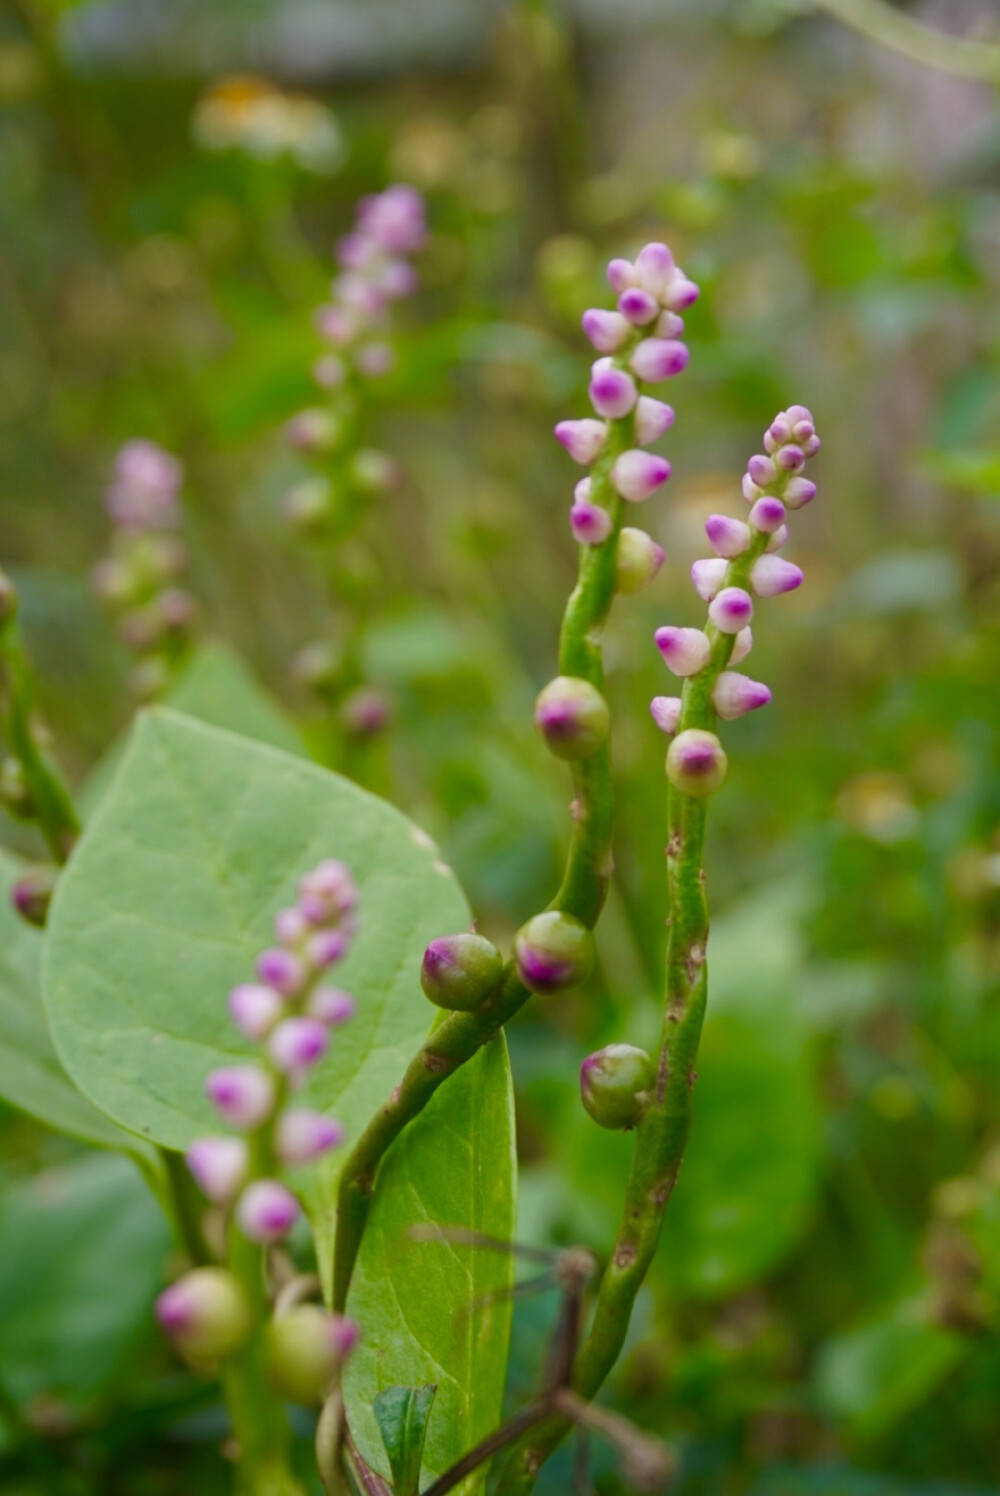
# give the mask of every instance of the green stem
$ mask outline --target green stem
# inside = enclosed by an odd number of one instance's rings
[[[985,82],[1000,82],[1000,45],[955,37],[929,27],[880,0],[813,0],[815,4],[870,40],[887,47],[922,65]]]

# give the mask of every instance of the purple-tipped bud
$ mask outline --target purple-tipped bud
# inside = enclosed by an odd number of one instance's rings
[[[774,482],[777,476],[777,469],[773,460],[762,454],[756,454],[750,458],[747,468],[747,474],[754,484],[763,487]]]
[[[331,304],[319,307],[314,319],[318,333],[336,347],[344,347],[353,339],[359,328],[359,314],[344,306]]]
[[[655,1068],[650,1057],[644,1050],[628,1044],[612,1044],[586,1058],[581,1065],[580,1077],[581,1095],[585,1109],[600,1126],[614,1130],[632,1129],[642,1117],[655,1081]]]
[[[814,457],[820,451],[822,443],[818,435],[813,435],[802,442],[802,449],[804,457],[808,459]]]
[[[698,300],[700,293],[698,285],[678,271],[675,275],[662,298],[663,305],[674,312],[682,312],[692,305]]]
[[[350,1021],[356,1014],[357,1006],[353,997],[342,989],[326,986],[321,986],[314,989],[307,1000],[306,1012],[329,1027],[336,1027]]]
[[[358,901],[358,893],[348,866],[341,859],[330,858],[323,861],[299,880],[300,905],[305,911],[307,899],[310,905],[306,915],[312,924],[318,924],[335,918],[354,909]]]
[[[360,203],[357,216],[357,229],[370,237],[386,252],[392,254],[413,254],[422,247],[427,237],[424,202],[420,192],[407,184],[393,184],[380,193],[367,196]]]
[[[751,597],[744,589],[737,587],[726,587],[714,598],[709,607],[709,618],[716,627],[725,634],[736,634],[753,619],[753,603]]]
[[[780,499],[765,494],[754,503],[749,516],[750,524],[760,532],[770,534],[777,530],[783,524],[785,517],[785,507]]]
[[[521,981],[531,990],[546,995],[578,984],[588,977],[594,964],[594,940],[588,928],[573,917],[558,911],[550,910],[533,917],[521,928],[515,939],[515,957]]]
[[[766,553],[771,553],[779,551],[788,539],[789,535],[788,526],[783,524],[770,536],[766,547]]]
[[[647,291],[639,287],[629,287],[622,292],[618,299],[618,310],[627,321],[634,326],[645,326],[658,316],[660,309],[657,299]]]
[[[371,738],[386,729],[392,719],[392,705],[386,694],[377,688],[361,686],[350,692],[340,704],[339,718],[347,734],[354,738]]]
[[[195,1366],[207,1366],[235,1355],[248,1340],[252,1327],[251,1312],[241,1285],[230,1271],[216,1267],[203,1267],[187,1274],[158,1296],[155,1309],[156,1316],[164,1332],[181,1355]]]
[[[652,717],[658,728],[669,735],[673,735],[677,730],[679,724],[682,707],[682,701],[680,697],[670,696],[657,696],[650,701],[650,709]]]
[[[422,989],[429,1000],[442,1008],[459,1011],[475,1011],[496,990],[503,976],[504,966],[502,955],[491,942],[473,931],[434,939],[425,950],[420,975]]]
[[[718,790],[724,781],[727,769],[727,758],[717,735],[700,729],[687,729],[679,734],[672,742],[667,754],[666,771],[671,784],[680,792],[693,798],[705,798]]]
[[[344,1142],[344,1129],[339,1122],[319,1112],[306,1108],[291,1107],[283,1111],[277,1119],[275,1135],[275,1148],[281,1162],[290,1166],[309,1162]]]
[[[634,264],[634,276],[636,283],[659,299],[669,284],[676,268],[673,256],[668,246],[662,242],[654,241],[645,245],[640,251]]]
[[[278,940],[285,946],[297,946],[309,931],[309,924],[301,909],[297,906],[292,906],[279,911],[275,918],[275,933]]]
[[[635,284],[635,272],[633,263],[623,258],[613,258],[608,264],[606,273],[609,284],[615,292],[620,293]]]
[[[751,532],[749,526],[743,522],[725,515],[712,514],[707,520],[705,528],[708,539],[719,557],[731,559],[743,554],[749,547],[751,542]]]
[[[646,446],[658,440],[674,424],[675,412],[669,404],[648,396],[640,396],[635,411],[635,438],[640,446]]]
[[[727,562],[722,558],[705,558],[693,562],[690,571],[691,579],[697,593],[704,601],[709,602],[714,598],[723,585],[727,569]]]
[[[252,1130],[261,1125],[271,1113],[275,1098],[275,1087],[271,1075],[259,1065],[247,1065],[219,1068],[209,1073],[205,1085],[205,1093],[226,1122],[240,1130]]]
[[[264,1245],[286,1237],[299,1217],[299,1205],[294,1196],[285,1186],[276,1180],[262,1179],[251,1183],[240,1198],[236,1208],[236,1218],[241,1231],[250,1240]]]
[[[304,983],[306,974],[302,961],[288,950],[278,947],[265,949],[258,957],[256,964],[257,973],[263,983],[274,988],[284,997],[294,996],[300,991]]]
[[[310,938],[307,945],[307,954],[310,964],[317,969],[325,969],[337,963],[346,955],[350,942],[349,936],[345,930],[333,930],[319,931]]]
[[[582,324],[584,333],[597,351],[608,354],[618,351],[627,340],[631,329],[627,319],[619,313],[600,309],[589,309],[583,313]]]
[[[689,360],[689,351],[684,343],[670,339],[646,338],[639,343],[632,354],[631,367],[641,379],[651,382],[658,382],[679,374],[686,368]]]
[[[600,544],[609,537],[612,527],[611,516],[600,506],[585,500],[574,502],[570,510],[570,523],[575,538],[579,543],[594,545]]]
[[[800,568],[778,556],[765,554],[754,563],[750,575],[750,584],[759,597],[769,597],[793,590],[801,586],[803,574]]]
[[[658,573],[665,559],[665,552],[645,531],[626,526],[620,531],[616,553],[616,586],[618,591],[626,595],[633,595],[644,589]]]
[[[216,1204],[227,1204],[236,1196],[246,1179],[249,1159],[247,1146],[241,1139],[211,1137],[198,1140],[187,1149],[185,1159],[188,1168],[205,1197]]]
[[[684,323],[683,318],[672,311],[667,310],[662,312],[655,325],[654,332],[658,338],[669,339],[677,339],[681,337],[684,331]]]
[[[752,631],[750,627],[746,627],[737,632],[730,657],[730,665],[736,665],[748,656],[752,649],[753,643]]]
[[[804,450],[796,445],[786,445],[779,448],[775,454],[774,460],[779,469],[785,472],[798,472],[804,464],[805,460]]]
[[[283,1072],[294,1075],[301,1074],[319,1061],[325,1053],[329,1043],[327,1027],[318,1019],[307,1016],[296,1016],[284,1020],[273,1030],[268,1045],[268,1051],[275,1065]]]
[[[769,426],[769,434],[777,445],[790,441],[793,435],[793,423],[786,412],[781,412]]]
[[[341,1365],[360,1337],[355,1322],[311,1304],[301,1304],[274,1317],[267,1325],[265,1347],[267,1375],[276,1391],[293,1402],[307,1406],[323,1402],[329,1394]]]
[[[229,1011],[237,1027],[249,1038],[259,1040],[266,1037],[284,1010],[284,1001],[279,993],[272,987],[260,984],[241,984],[231,991],[229,997]]]
[[[752,479],[748,472],[743,476],[742,483],[742,493],[744,498],[749,504],[753,504],[761,496],[762,490]]]
[[[607,428],[603,422],[589,418],[559,422],[555,428],[555,436],[573,460],[582,465],[588,465],[594,462],[601,452],[607,439]]]
[[[358,348],[355,355],[355,363],[360,372],[370,378],[382,378],[391,373],[395,367],[396,357],[394,349],[387,343],[380,341],[372,341]]]
[[[629,502],[643,502],[659,487],[669,479],[671,472],[670,463],[663,457],[635,448],[621,454],[616,460],[611,470],[611,480],[618,493]]]
[[[787,508],[795,510],[805,506],[816,496],[817,488],[816,484],[809,479],[802,476],[795,476],[786,484],[784,492],[784,502]]]
[[[720,674],[713,691],[713,705],[718,715],[725,721],[735,720],[754,710],[767,705],[771,699],[771,691],[767,686],[737,672],[726,670]]]
[[[592,404],[598,415],[607,419],[616,419],[626,416],[637,404],[638,394],[634,380],[629,374],[612,366],[610,360],[601,359],[594,366],[589,387],[589,393]]]
[[[560,676],[550,681],[537,696],[535,707],[535,723],[551,751],[559,757],[574,760],[591,757],[606,742],[610,729],[610,711],[601,693],[588,681],[583,678]]]
[[[40,865],[31,869],[16,881],[10,891],[11,904],[18,914],[27,922],[40,928],[44,928],[58,877],[58,867],[46,865]]]
[[[695,675],[707,665],[711,654],[711,645],[707,635],[700,629],[665,626],[656,630],[655,641],[665,662],[674,674],[683,678]]]
[[[419,284],[419,278],[414,267],[406,261],[396,259],[385,262],[376,275],[376,282],[381,292],[390,299],[394,300],[410,296],[416,291]]]

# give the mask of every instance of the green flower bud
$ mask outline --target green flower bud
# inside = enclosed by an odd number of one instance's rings
[[[633,595],[644,589],[657,574],[665,558],[664,550],[645,532],[635,528],[625,527],[620,531],[616,553],[616,585],[619,592],[626,595]]]
[[[520,978],[528,988],[539,993],[550,993],[574,986],[586,979],[594,965],[594,944],[592,935],[585,925],[573,917],[558,911],[546,911],[531,918],[519,931],[515,940],[515,955]]]
[[[316,476],[305,480],[295,486],[284,496],[281,506],[283,516],[292,527],[303,533],[314,533],[324,528],[332,516],[334,503],[334,494],[332,485],[326,477]]]
[[[35,804],[20,761],[13,757],[6,757],[0,765],[0,806],[15,818],[25,820],[33,818],[36,812]]]
[[[421,969],[421,984],[426,997],[439,1007],[461,1011],[474,1011],[497,989],[503,974],[504,962],[500,953],[490,941],[471,931],[434,939],[426,948]]]
[[[610,1045],[584,1059],[580,1073],[581,1095],[585,1109],[600,1126],[615,1130],[633,1128],[640,1119],[655,1080],[655,1069],[650,1057],[643,1049],[627,1044],[619,1043]]]
[[[535,722],[551,751],[559,757],[571,760],[585,759],[597,752],[607,739],[610,731],[610,711],[601,693],[585,679],[560,675],[543,688],[536,701]]]
[[[716,734],[700,729],[688,729],[678,734],[671,744],[666,757],[666,773],[672,785],[682,793],[694,798],[705,798],[716,792],[721,786],[726,776],[728,759]]]
[[[156,1303],[156,1316],[165,1333],[185,1360],[196,1366],[206,1366],[234,1356],[248,1340],[252,1327],[251,1311],[240,1283],[228,1270],[216,1267],[197,1268],[185,1275],[159,1296]]]
[[[357,1342],[358,1330],[354,1322],[342,1316],[329,1313],[318,1306],[305,1304],[276,1315],[268,1324],[265,1337],[267,1374],[275,1389],[295,1403],[310,1405],[322,1402],[328,1394],[339,1367]]]

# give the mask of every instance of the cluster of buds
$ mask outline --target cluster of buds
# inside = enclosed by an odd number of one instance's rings
[[[207,1201],[230,1212],[236,1231],[265,1247],[289,1235],[301,1210],[293,1191],[276,1175],[284,1168],[310,1163],[343,1142],[342,1125],[318,1111],[289,1103],[289,1098],[328,1050],[331,1030],[352,1018],[356,1004],[345,991],[328,983],[330,970],[346,955],[356,930],[357,892],[348,867],[329,858],[301,878],[298,901],[275,916],[275,944],[261,952],[256,963],[257,982],[238,985],[229,993],[229,1012],[240,1031],[261,1046],[260,1059],[211,1071],[205,1091],[223,1120],[239,1135],[199,1138],[187,1149],[186,1164]],[[217,1360],[233,1353],[232,1340],[243,1343],[248,1314],[238,1282],[224,1269],[196,1269],[166,1291],[158,1302],[158,1319],[179,1349],[191,1361]],[[306,1306],[277,1317],[268,1328],[268,1341],[276,1379],[296,1398],[296,1363],[318,1359],[322,1370],[345,1354],[357,1333],[346,1321]]]
[[[650,706],[655,723],[673,739],[667,757],[667,772],[672,784],[683,793],[699,798],[712,794],[724,780],[728,762],[718,738],[703,722],[716,716],[731,721],[767,704],[772,697],[768,687],[730,668],[745,659],[751,648],[754,598],[767,598],[796,589],[802,582],[802,571],[779,554],[788,537],[787,513],[812,501],[817,486],[803,474],[806,463],[821,447],[810,411],[796,404],[777,416],[764,436],[765,452],[751,457],[743,483],[743,494],[750,508],[747,522],[723,515],[711,515],[705,528],[715,556],[694,562],[691,571],[693,586],[708,606],[707,628],[662,627],[654,637],[669,670],[686,682],[684,696],[656,696]]]
[[[189,646],[195,608],[191,596],[177,583],[186,561],[185,549],[176,534],[181,518],[179,495],[183,474],[179,460],[153,442],[137,438],[123,446],[117,454],[105,504],[114,529],[108,555],[95,567],[92,578],[95,591],[114,618],[121,638],[139,658],[132,678],[137,689],[144,697],[154,696],[167,685]]]

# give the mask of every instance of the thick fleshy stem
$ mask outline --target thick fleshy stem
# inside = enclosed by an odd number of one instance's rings
[[[689,1133],[696,1061],[707,999],[707,954],[709,925],[703,859],[707,804],[701,785],[685,793],[683,773],[672,777],[668,793],[668,834],[667,849],[669,925],[664,1016],[653,1090],[636,1128],[635,1145],[622,1219],[599,1289],[590,1329],[573,1362],[572,1390],[587,1402],[596,1395],[622,1352],[636,1297],[655,1254],[665,1211],[677,1179]],[[743,493],[753,507],[742,550],[723,564],[711,587],[712,603],[726,592],[769,594],[771,583],[768,571],[756,570],[780,531],[773,522],[781,518],[765,501],[798,508],[815,496],[815,486],[800,476],[805,459],[820,448],[808,411],[799,406],[779,415],[764,438],[768,457],[752,460]],[[736,609],[722,612],[722,627],[710,620],[704,635],[708,650],[692,650],[690,640],[680,640],[679,661],[672,650],[664,656],[684,678],[679,712],[669,726],[679,741],[685,732],[714,738],[718,683],[738,646],[744,653],[750,642],[739,645],[743,622]],[[536,1426],[510,1453],[496,1488],[496,1496],[528,1496],[539,1469],[572,1428],[570,1418],[555,1416]]]

